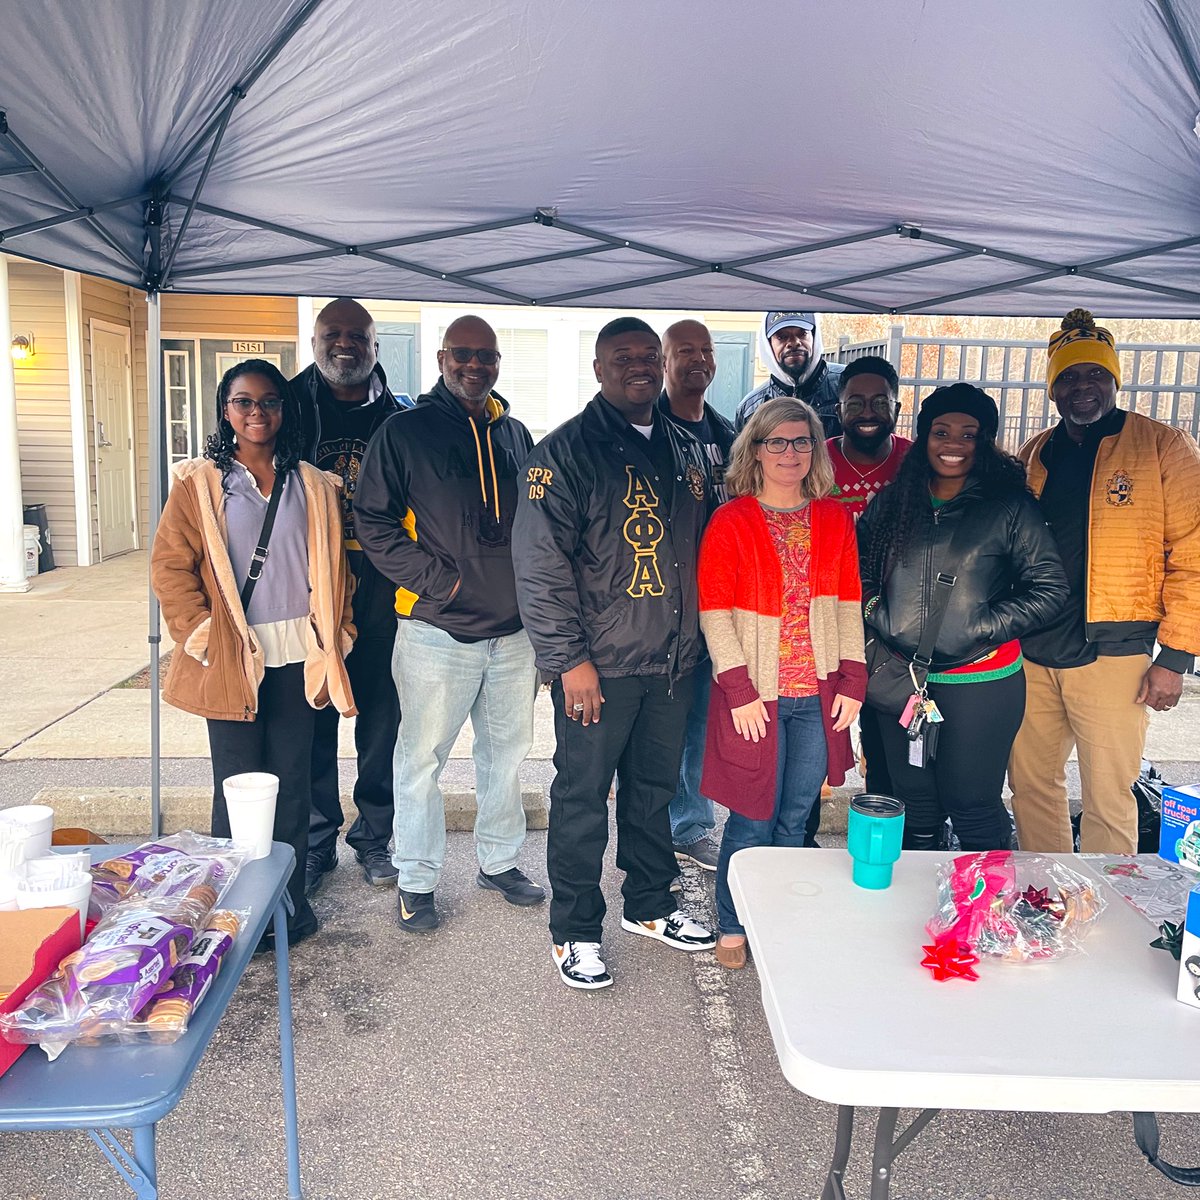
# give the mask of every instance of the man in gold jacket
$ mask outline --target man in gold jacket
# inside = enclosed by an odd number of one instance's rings
[[[1026,660],[1027,700],[1024,720],[1010,756],[1009,777],[1020,844],[1025,851],[1069,852],[1073,846],[1063,771],[1072,747],[1078,746],[1083,808],[1080,851],[1134,854],[1137,846],[1137,810],[1130,788],[1139,772],[1150,708],[1164,712],[1178,704],[1184,679],[1200,649],[1200,450],[1185,432],[1116,405],[1122,374],[1112,335],[1083,309],[1070,311],[1048,344],[1047,389],[1063,420],[1026,443],[1018,454],[1028,466],[1029,482],[1055,535],[1071,587],[1067,605],[1047,627],[1021,641]]]

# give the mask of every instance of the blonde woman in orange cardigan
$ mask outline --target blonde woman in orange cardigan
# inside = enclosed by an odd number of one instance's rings
[[[720,851],[716,889],[720,935],[715,955],[724,966],[738,968],[746,962],[746,939],[728,887],[728,861],[736,850],[759,845],[803,846],[806,822],[824,779],[840,785],[853,761],[848,729],[862,704],[866,685],[857,547],[852,521],[839,504],[829,498],[834,479],[820,421],[810,406],[797,399],[779,398],[757,409],[733,445],[726,484],[734,499],[718,509],[707,527],[699,559],[700,622],[712,660],[715,684],[710,702],[702,792],[730,809]]]

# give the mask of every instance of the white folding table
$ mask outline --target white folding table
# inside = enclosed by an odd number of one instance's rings
[[[921,964],[924,927],[936,903],[935,873],[950,853],[903,853],[889,889],[869,892],[854,885],[846,850],[756,848],[740,851],[731,859],[730,887],[748,934],[761,983],[764,1007],[784,1077],[798,1090],[839,1107],[835,1150],[821,1200],[845,1200],[843,1177],[850,1151],[855,1106],[881,1109],[874,1141],[871,1199],[887,1200],[894,1159],[942,1108],[1105,1113],[1200,1112],[1200,1062],[1195,1053],[1200,1030],[1200,1012],[1174,999],[1178,965],[1169,953],[1150,948],[1156,928],[1099,880],[1096,885],[1110,903],[1083,943],[1086,952],[1051,962],[1010,964],[984,957],[977,980],[936,982]],[[893,1139],[900,1108],[924,1110],[898,1138]],[[1081,873],[1096,876],[1085,858],[1057,856]]]

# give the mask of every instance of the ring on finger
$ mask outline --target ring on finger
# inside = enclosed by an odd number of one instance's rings
[[[584,703],[576,703],[572,706],[572,710],[576,712],[580,712],[584,711],[585,707]]]

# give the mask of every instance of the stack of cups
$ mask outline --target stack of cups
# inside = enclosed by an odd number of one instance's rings
[[[279,785],[278,776],[263,772],[251,772],[228,777],[222,783],[228,816],[232,841],[239,847],[248,851],[248,862],[271,855],[275,811]]]
[[[26,860],[43,856],[50,851],[54,816],[53,809],[44,805],[24,805],[0,811],[0,818],[8,827],[5,832],[9,838],[22,844],[22,856]]]
[[[87,917],[93,882],[89,869],[90,855],[85,851],[72,854],[51,854],[26,862],[26,878],[18,883],[16,890],[16,906],[21,909],[56,907],[74,907],[79,914],[81,942],[85,938]]]
[[[49,853],[53,821],[53,809],[42,805],[26,805],[0,811],[0,911],[10,911],[18,908],[17,895],[18,884],[25,879],[27,860]]]

